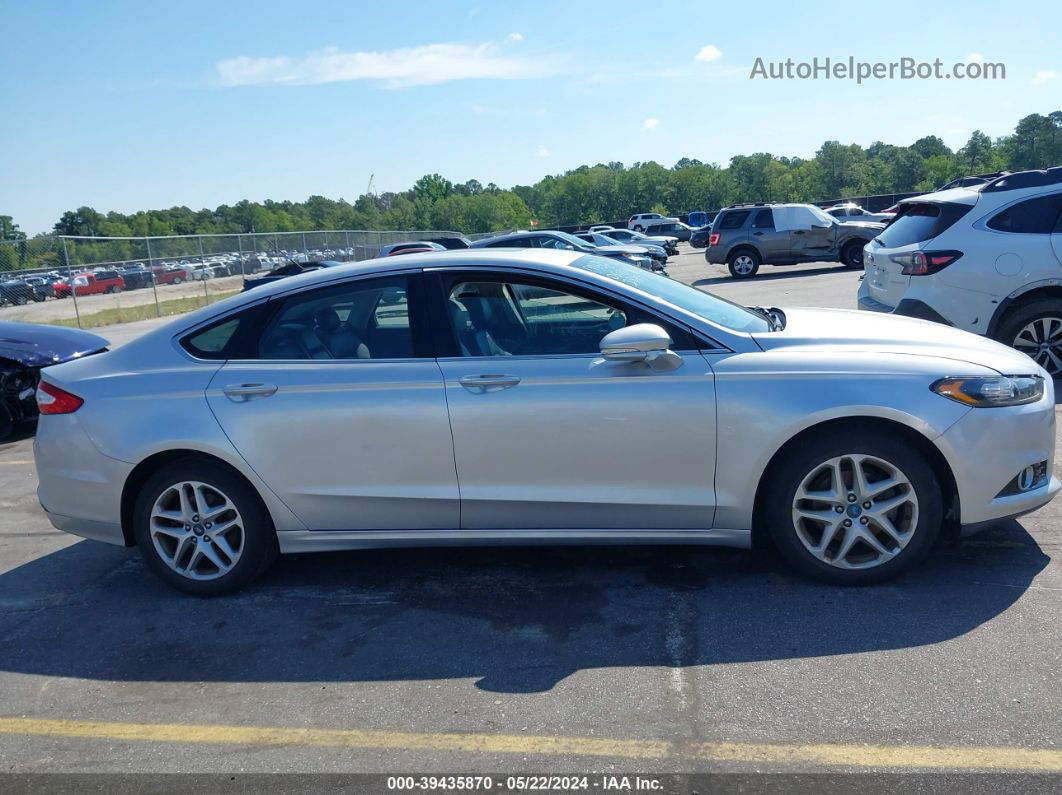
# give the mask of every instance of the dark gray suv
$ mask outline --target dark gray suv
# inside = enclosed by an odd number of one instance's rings
[[[863,268],[863,247],[885,227],[884,223],[860,222],[842,222],[810,204],[761,204],[735,205],[720,211],[712,224],[705,253],[707,263],[726,264],[733,278],[749,278],[756,275],[761,264],[784,265],[818,261],[837,261],[854,270]]]

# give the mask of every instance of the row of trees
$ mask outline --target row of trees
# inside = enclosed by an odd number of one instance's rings
[[[994,140],[977,130],[959,150],[953,152],[937,136],[926,136],[905,147],[877,142],[866,148],[827,140],[812,159],[781,157],[765,153],[734,156],[726,166],[684,157],[670,168],[651,161],[627,167],[618,162],[586,166],[506,190],[472,180],[457,185],[437,174],[423,176],[406,192],[360,196],[354,203],[314,195],[303,202],[249,201],[196,211],[183,207],[123,214],[84,207],[65,212],[54,226],[54,234],[98,236],[146,236],[352,229],[375,230],[441,229],[470,233],[507,229],[621,219],[642,210],[676,214],[697,209],[713,209],[740,201],[820,201],[836,198],[930,190],[961,175],[1007,169],[1042,168],[1062,164],[1062,110],[1047,115],[1033,114],[1020,120],[1012,134]],[[0,216],[0,241],[26,238],[10,216]]]

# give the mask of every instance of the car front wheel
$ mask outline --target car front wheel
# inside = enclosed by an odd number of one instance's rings
[[[134,510],[134,533],[142,555],[153,572],[173,587],[186,593],[199,596],[216,596],[231,593],[247,585],[269,565],[277,554],[276,533],[269,516],[257,495],[244,480],[219,464],[189,457],[168,465],[151,477],[140,491]]]
[[[941,488],[932,469],[919,452],[901,438],[881,432],[839,434],[827,431],[818,439],[811,435],[797,442],[780,465],[772,468],[764,495],[763,518],[780,554],[799,571],[832,584],[859,585],[889,580],[914,566],[927,554],[939,533],[943,516]]]

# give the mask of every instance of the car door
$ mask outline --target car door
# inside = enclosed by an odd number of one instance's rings
[[[770,208],[763,208],[755,211],[751,224],[750,233],[759,248],[764,262],[771,262],[784,261],[790,257],[790,234],[788,230],[782,229],[777,229],[774,220],[774,211]]]
[[[459,528],[459,496],[443,382],[426,330],[417,272],[353,279],[279,298],[241,359],[229,360],[212,379],[206,398],[228,437],[245,460],[311,530]]]
[[[792,258],[805,261],[828,260],[837,259],[834,249],[835,229],[834,225],[817,216],[805,207],[785,207],[789,217],[789,243]]]
[[[437,338],[444,341],[439,361],[445,381],[461,493],[462,527],[472,529],[664,529],[711,528],[714,511],[715,423],[714,375],[691,332],[674,324],[666,325],[683,364],[673,371],[654,371],[644,364],[609,362],[599,356],[599,340],[610,331],[637,322],[668,322],[641,308],[558,278],[538,278],[501,272],[433,269]]]

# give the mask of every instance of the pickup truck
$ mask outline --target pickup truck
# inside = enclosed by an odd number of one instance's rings
[[[712,223],[705,251],[705,261],[714,264],[726,264],[733,278],[749,278],[755,276],[761,264],[786,265],[804,262],[839,262],[849,268],[860,270],[863,266],[863,250],[869,241],[885,228],[885,223],[842,222],[810,204],[764,204],[735,205],[721,210]]]
[[[178,284],[188,280],[188,271],[181,267],[174,267],[160,266],[152,269],[156,285],[169,284]]]
[[[55,298],[65,298],[71,295],[71,288],[79,296],[108,293],[117,293],[123,290],[125,286],[124,278],[115,271],[84,272],[74,276],[66,282],[57,282],[54,286]]]

